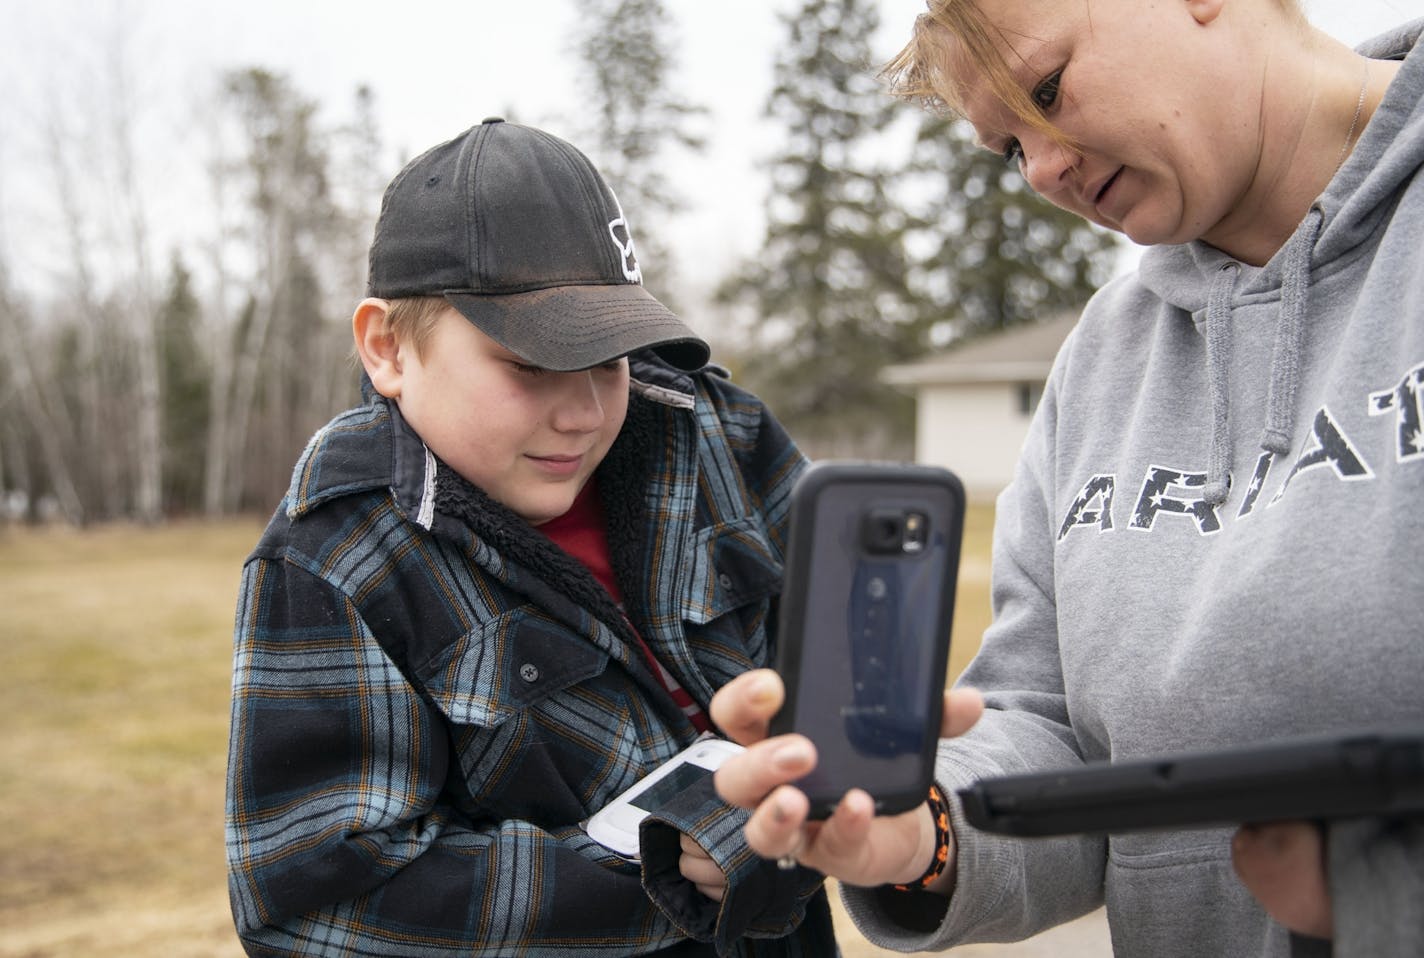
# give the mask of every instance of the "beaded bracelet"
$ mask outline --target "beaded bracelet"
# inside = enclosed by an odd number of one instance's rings
[[[920,890],[926,888],[940,876],[947,867],[950,838],[950,829],[948,808],[942,793],[936,783],[931,783],[928,795],[928,804],[935,824],[935,850],[930,866],[923,876],[911,883],[891,885],[896,891]]]

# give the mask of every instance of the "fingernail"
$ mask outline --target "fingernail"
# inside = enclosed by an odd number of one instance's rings
[[[749,693],[749,697],[753,704],[761,705],[768,704],[774,699],[773,684],[768,676],[762,675],[753,679]]]
[[[792,741],[779,746],[773,754],[773,763],[778,770],[789,771],[796,770],[804,766],[812,758],[809,749],[801,741]]]

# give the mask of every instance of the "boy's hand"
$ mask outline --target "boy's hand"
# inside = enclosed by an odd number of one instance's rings
[[[748,747],[746,752],[727,759],[714,775],[718,793],[731,804],[754,810],[745,830],[749,846],[765,858],[792,856],[800,863],[851,884],[868,885],[913,881],[926,871],[934,848],[934,825],[926,805],[897,816],[875,817],[871,797],[859,789],[848,792],[830,818],[823,822],[807,822],[809,806],[804,794],[789,784],[815,767],[816,753],[810,740],[795,734],[766,739],[768,723],[784,701],[784,688],[778,675],[768,670],[757,670],[740,675],[717,692],[711,703],[712,720],[730,737]],[[969,729],[983,712],[982,697],[970,689],[946,693],[942,735],[951,737]],[[944,879],[952,881],[952,863]]]
[[[708,898],[719,902],[723,900],[726,886],[726,875],[698,844],[685,833],[680,833],[680,844],[682,853],[679,860],[679,870],[683,877],[694,884],[697,889]]]
[[[1247,825],[1238,830],[1232,841],[1233,865],[1242,882],[1272,918],[1293,932],[1317,938],[1333,937],[1331,901],[1326,875],[1323,836],[1320,828],[1308,821],[1262,825]]]

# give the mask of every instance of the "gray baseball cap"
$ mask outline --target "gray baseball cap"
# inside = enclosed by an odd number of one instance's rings
[[[538,129],[491,118],[412,160],[387,188],[369,254],[368,295],[384,298],[442,296],[490,338],[536,366],[559,371],[586,369],[642,349],[652,349],[667,362],[686,371],[701,368],[709,358],[709,346],[644,288],[631,234],[617,198],[589,160],[569,143]]]

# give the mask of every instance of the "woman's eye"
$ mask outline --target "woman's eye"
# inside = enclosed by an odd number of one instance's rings
[[[1058,70],[1046,78],[1033,90],[1032,98],[1037,106],[1045,112],[1052,108],[1058,100],[1062,75],[1063,70]]]
[[[1021,163],[1023,159],[1023,153],[1021,145],[1017,139],[1010,139],[1003,150],[1001,155],[1005,163],[1009,165],[1017,165]]]
[[[511,364],[517,372],[525,375],[534,376],[544,375],[548,371],[542,367],[518,362],[512,362]]]

